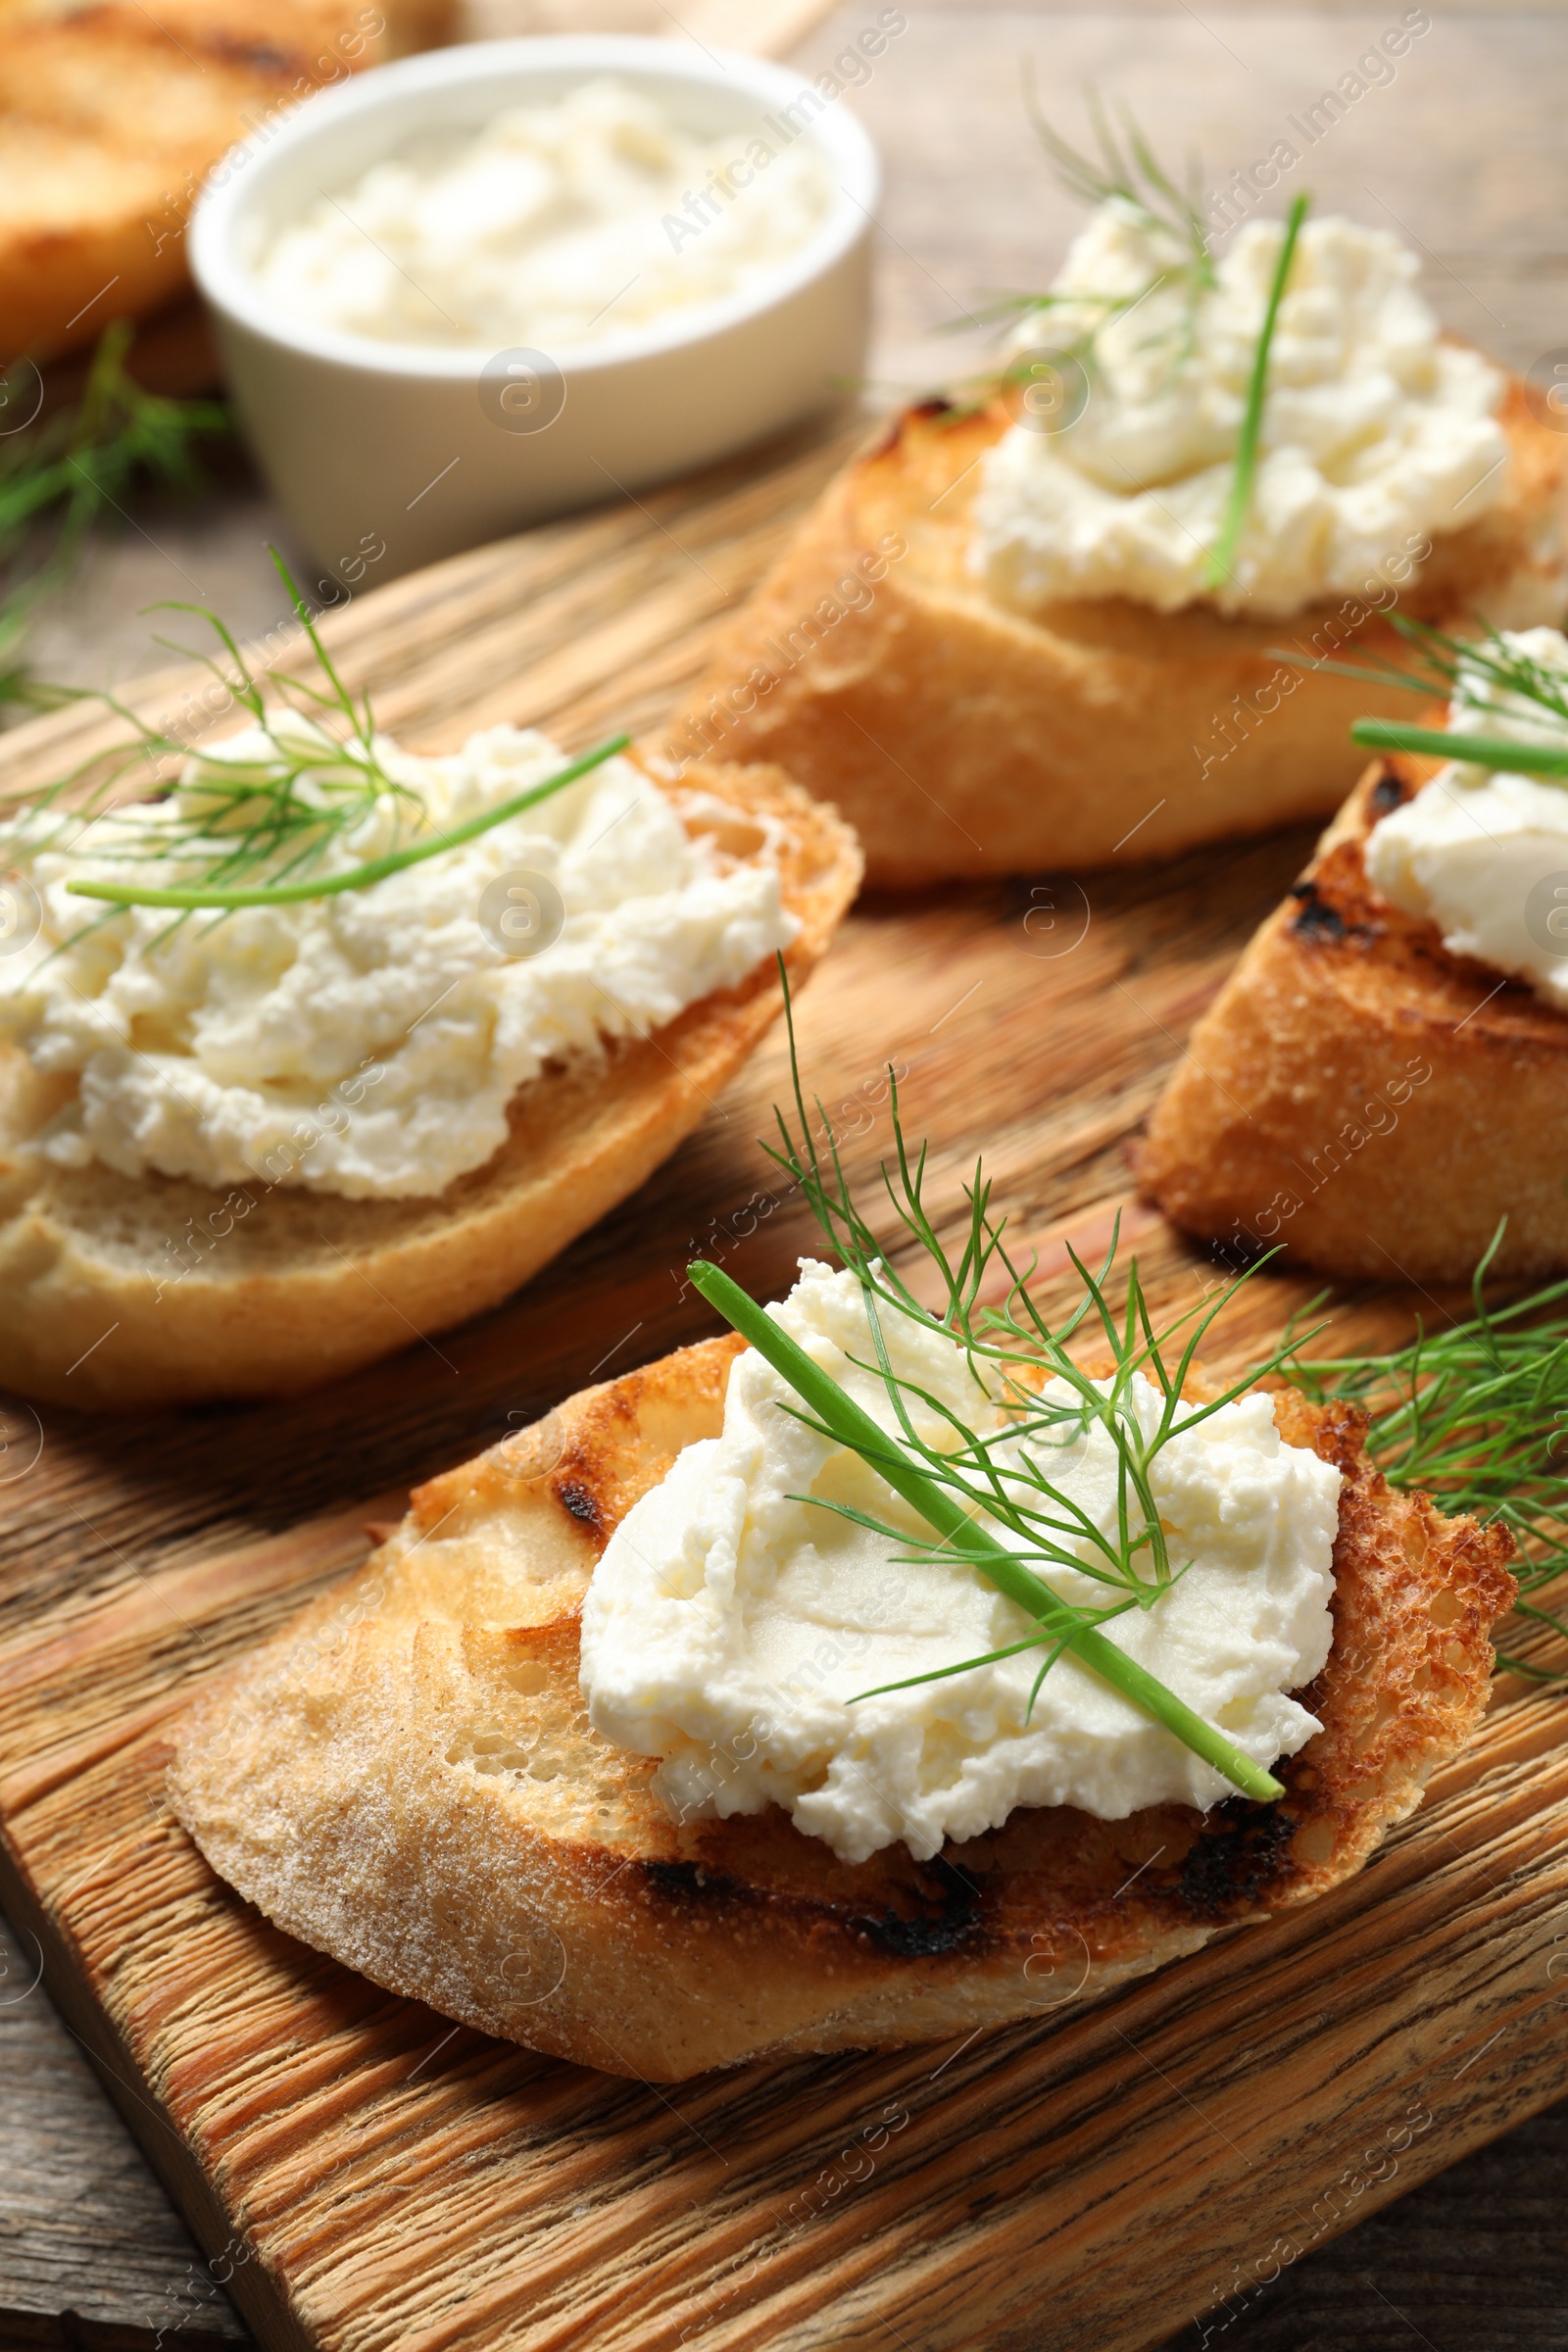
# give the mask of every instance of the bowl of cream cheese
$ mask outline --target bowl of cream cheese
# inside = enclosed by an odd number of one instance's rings
[[[408,58],[313,98],[240,146],[215,171],[190,224],[192,271],[215,316],[233,395],[258,459],[303,539],[338,578],[384,577],[536,520],[640,489],[746,446],[840,400],[862,369],[878,159],[864,129],[819,86],[761,60],[638,36],[575,36],[486,41]]]

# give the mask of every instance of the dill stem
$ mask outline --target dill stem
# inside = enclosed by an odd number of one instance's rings
[[[221,888],[150,886],[76,880],[67,886],[71,894],[120,905],[191,909],[230,909],[308,902],[362,888],[461,846],[546,800],[624,749],[631,739],[623,734],[585,754],[550,778],[495,808],[440,833],[431,842],[416,844],[334,875],[270,886]]]
[[[1369,717],[1356,720],[1350,730],[1353,742],[1366,748],[1404,751],[1484,767],[1499,772],[1529,774],[1568,779],[1568,747],[1519,743],[1482,735],[1411,726],[1399,722]]]
[[[975,1523],[966,1507],[921,1467],[717,1265],[700,1259],[687,1268],[694,1287],[799,1395],[835,1438],[869,1463],[959,1555],[1025,1613],[1061,1639],[1083,1664],[1175,1736],[1248,1796],[1266,1803],[1284,1795],[1282,1785],[1052,1591],[1017,1556]]]
[[[1231,577],[1231,566],[1250,501],[1261,430],[1270,356],[1278,317],[1298,241],[1311,199],[1302,192],[1292,205],[1254,356],[1245,412],[1238,439],[1231,488],[1219,536],[1208,556],[1204,573],[1205,584],[1213,588]]]

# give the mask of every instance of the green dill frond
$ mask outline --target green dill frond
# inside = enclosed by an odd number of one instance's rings
[[[894,1427],[880,1428],[715,1266],[693,1266],[692,1282],[789,1381],[801,1402],[787,1409],[822,1439],[849,1448],[917,1509],[932,1533],[921,1539],[862,1508],[823,1496],[802,1497],[889,1541],[898,1558],[976,1569],[1040,1623],[1046,1653],[1033,1690],[1067,1649],[1130,1697],[1250,1795],[1278,1794],[1280,1786],[1103,1637],[1103,1624],[1133,1608],[1153,1608],[1192,1563],[1172,1558],[1152,1484],[1156,1457],[1178,1433],[1196,1427],[1256,1385],[1254,1373],[1198,1403],[1181,1396],[1202,1337],[1255,1268],[1168,1321],[1156,1325],[1133,1260],[1119,1307],[1108,1290],[1119,1234],[1097,1272],[1069,1250],[1083,1296],[1063,1321],[1048,1320],[1028,1288],[1034,1267],[1017,1264],[991,1207],[991,1185],[980,1165],[964,1192],[967,1212],[954,1250],[941,1241],[926,1199],[927,1151],[911,1151],[903,1126],[895,1078],[889,1070],[893,1153],[880,1175],[901,1240],[935,1280],[936,1307],[918,1298],[855,1200],[831,1122],[819,1102],[812,1122],[801,1084],[787,974],[784,978],[795,1115],[777,1109],[778,1142],[763,1149],[805,1197],[834,1256],[858,1280],[873,1352],[856,1367],[881,1382]],[[976,1394],[970,1420],[896,1369],[887,1335],[891,1316],[961,1348]],[[1115,1503],[1106,1528],[1054,1476],[1053,1458],[1102,1430],[1115,1461]],[[1066,1603],[1048,1581],[1053,1570],[1086,1580],[1101,1595],[1089,1603]],[[1102,1343],[1111,1368],[1098,1378],[1082,1369],[1073,1347],[1092,1337]],[[1140,1379],[1154,1389],[1160,1406],[1150,1429]],[[990,1661],[970,1658],[941,1672],[961,1672]]]
[[[1487,628],[1474,637],[1456,637],[1427,621],[1417,621],[1401,612],[1392,612],[1389,619],[1416,657],[1411,669],[1380,654],[1369,654],[1365,661],[1320,661],[1297,647],[1269,646],[1269,661],[1285,661],[1295,670],[1326,670],[1328,677],[1361,677],[1377,687],[1401,687],[1430,701],[1435,694],[1456,694],[1468,676],[1545,710],[1568,724],[1568,679],[1509,644],[1500,629]]]
[[[325,684],[273,672],[270,701],[226,623],[197,606],[172,601],[151,609],[192,613],[214,631],[222,660],[160,636],[158,643],[204,665],[248,715],[265,740],[266,752],[245,762],[208,756],[150,726],[111,694],[96,696],[127,722],[129,739],[66,777],[12,820],[4,847],[22,858],[77,847],[90,825],[92,858],[130,868],[149,862],[189,868],[178,883],[76,879],[68,884],[71,894],[118,907],[144,906],[187,912],[307,902],[363,888],[453,849],[544,802],[629,745],[623,734],[564,764],[554,775],[454,827],[433,826],[423,798],[390,771],[382,759],[368,695],[357,700],[339,675],[303,596],[278,552],[270,554]],[[326,871],[327,857],[385,804],[393,806],[401,838],[389,853]],[[119,789],[138,766],[161,783],[160,806],[175,812],[154,829],[140,821]],[[170,766],[180,786],[175,804]]]
[[[1167,377],[1190,361],[1196,348],[1200,299],[1218,283],[1207,231],[1199,209],[1200,178],[1195,159],[1184,189],[1160,162],[1129,108],[1111,112],[1092,87],[1085,95],[1094,146],[1087,154],[1074,147],[1046,117],[1026,60],[1025,97],[1032,123],[1064,191],[1091,208],[1116,201],[1171,244],[1171,260],[1147,285],[1124,297],[1067,293],[1009,295],[990,307],[980,318],[1014,331],[1031,317],[1039,317],[1048,330],[1054,310],[1095,314],[1069,333],[1059,349],[1090,377],[1102,364],[1101,342],[1107,330],[1169,281],[1181,287],[1182,299],[1176,323],[1152,321],[1147,342],[1168,352]],[[1280,309],[1311,198],[1302,192],[1291,207],[1256,346],[1239,431],[1231,485],[1217,538],[1204,563],[1204,585],[1212,590],[1232,581],[1237,552],[1253,495],[1261,439],[1271,351]],[[1001,368],[964,380],[951,390],[953,420],[961,420],[1026,382],[1034,370],[1026,354]]]
[[[1519,1549],[1519,1619],[1568,1642],[1568,1603],[1548,1607],[1547,1588],[1568,1573],[1568,1278],[1503,1308],[1488,1308],[1484,1287],[1503,1227],[1476,1270],[1472,1319],[1385,1355],[1313,1357],[1322,1323],[1302,1331],[1294,1317],[1277,1348],[1212,1395],[1189,1403],[1182,1396],[1208,1332],[1264,1259],[1169,1319],[1155,1319],[1135,1258],[1113,1294],[1119,1231],[1097,1269],[1068,1250],[1081,1295],[1059,1321],[1049,1318],[1030,1290],[1034,1267],[1011,1254],[982,1165],[964,1190],[965,1212],[951,1247],[941,1239],[926,1195],[927,1148],[909,1146],[889,1069],[893,1151],[879,1172],[897,1232],[881,1239],[857,1201],[824,1105],[808,1112],[785,976],[794,1116],[777,1107],[778,1142],[763,1149],[806,1200],[834,1257],[858,1280],[871,1341],[870,1358],[850,1360],[882,1384],[893,1428],[873,1420],[718,1268],[700,1261],[689,1270],[694,1285],[788,1381],[800,1402],[782,1407],[824,1441],[847,1447],[916,1509],[928,1537],[833,1496],[793,1495],[884,1539],[895,1563],[978,1571],[1037,1621],[1039,1630],[1014,1643],[859,1693],[912,1688],[1035,1650],[1044,1651],[1029,1705],[1054,1662],[1070,1651],[1252,1795],[1258,1769],[1156,1682],[1125,1680],[1126,1656],[1102,1631],[1116,1616],[1156,1605],[1192,1562],[1171,1557],[1152,1490],[1152,1471],[1162,1446],[1282,1372],[1316,1402],[1345,1397],[1369,1409],[1368,1451],[1394,1485],[1428,1490],[1445,1509],[1505,1526]],[[970,1418],[897,1370],[886,1335],[892,1316],[962,1348],[976,1393]],[[1052,1475],[1052,1449],[1074,1446],[1099,1428],[1107,1434],[1116,1459],[1116,1509],[1106,1530]],[[1065,1570],[1098,1589],[1093,1601],[1067,1604],[1049,1581]],[[1545,1681],[1568,1672],[1503,1648],[1498,1663]],[[1138,1407],[1133,1383],[1141,1377],[1162,1399],[1152,1428]],[[901,1268],[912,1257],[937,1302],[929,1305]],[[1107,1368],[1091,1374],[1078,1359],[1096,1345]]]
[[[0,703],[49,704],[49,690],[34,687],[25,676],[24,647],[27,626],[40,601],[69,578],[94,526],[108,512],[119,510],[140,481],[183,489],[200,485],[200,448],[229,435],[229,411],[220,400],[168,398],[145,391],[128,373],[123,363],[133,330],[129,321],[117,321],[104,331],[77,400],[0,441]]]
[[[1180,189],[1156,157],[1130,108],[1120,106],[1113,117],[1093,85],[1085,92],[1085,104],[1099,156],[1079,152],[1050,122],[1041,104],[1031,60],[1025,59],[1023,69],[1025,102],[1031,123],[1064,192],[1091,210],[1116,199],[1137,213],[1148,226],[1166,232],[1185,250],[1185,269],[1198,288],[1211,287],[1216,280],[1207,232],[1198,208],[1200,174],[1196,158],[1190,163],[1187,189]]]
[[[1566,1604],[1544,1605],[1541,1595],[1568,1572],[1568,1280],[1556,1281],[1506,1306],[1488,1307],[1484,1286],[1506,1228],[1503,1219],[1474,1274],[1472,1317],[1442,1332],[1419,1331],[1408,1347],[1383,1354],[1315,1358],[1298,1353],[1299,1341],[1284,1360],[1289,1376],[1316,1400],[1337,1396],[1362,1404],[1369,1411],[1368,1451],[1394,1485],[1428,1491],[1443,1509],[1503,1526],[1516,1541],[1520,1631],[1536,1626],[1568,1644]],[[1546,1664],[1499,1646],[1498,1664],[1539,1681],[1568,1676],[1568,1655]]]
[[[1052,312],[1097,313],[1088,325],[1074,325],[1057,348],[1092,376],[1099,363],[1098,346],[1104,329],[1166,283],[1179,284],[1185,296],[1177,325],[1152,328],[1150,346],[1167,346],[1172,369],[1191,356],[1195,341],[1199,298],[1216,282],[1207,234],[1197,207],[1200,179],[1195,159],[1185,192],[1159,162],[1130,110],[1122,106],[1113,117],[1093,87],[1084,98],[1098,153],[1081,153],[1049,122],[1040,103],[1031,63],[1026,57],[1021,68],[1027,113],[1060,185],[1069,196],[1092,210],[1114,198],[1130,208],[1146,225],[1166,234],[1177,247],[1168,266],[1132,293],[1113,295],[1089,291],[1005,293],[950,324],[953,331],[979,323],[1008,329],[1037,315],[1049,329]],[[1031,378],[1027,360],[981,371],[949,387],[953,422],[969,416]]]
[[[1508,645],[1500,632],[1493,630],[1474,642],[1461,641],[1407,619],[1402,626],[1412,641],[1428,643],[1432,663],[1462,693],[1469,682],[1481,680],[1497,692],[1535,705],[1568,727],[1568,678],[1546,666],[1517,647]]]
[[[1377,655],[1362,662],[1316,662],[1293,650],[1276,649],[1276,658],[1294,666],[1413,692],[1428,700],[1439,693],[1478,708],[1477,687],[1491,698],[1509,698],[1537,709],[1564,734],[1563,742],[1532,744],[1485,734],[1484,726],[1437,729],[1368,716],[1353,722],[1350,739],[1366,749],[1403,751],[1568,784],[1568,676],[1554,671],[1491,628],[1473,639],[1461,639],[1418,619],[1391,613],[1393,624],[1412,650],[1415,663],[1408,668]]]

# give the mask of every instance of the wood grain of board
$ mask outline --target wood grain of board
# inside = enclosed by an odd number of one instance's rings
[[[238,2318],[123,2126],[110,2108],[81,2047],[58,2019],[44,1988],[42,1955],[30,1938],[0,1926],[0,2077],[10,2110],[3,2137],[5,2207],[0,2229],[0,2343],[10,2352],[145,2352],[160,2330],[177,2333],[181,2352],[198,2352],[245,2334]]]
[[[359,1557],[403,1490],[605,1371],[623,1369],[710,1328],[680,1270],[699,1246],[767,1296],[812,1236],[755,1146],[786,1073],[775,1040],[655,1181],[503,1310],[319,1395],[279,1404],[118,1422],[14,1406],[3,1459],[6,1573],[0,1595],[0,1897],[43,1954],[49,1984],[251,2327],[267,2345],[434,2351],[871,2346],[1132,2349],[1155,2341],[1559,2095],[1568,2080],[1560,1981],[1568,1967],[1568,1756],[1556,1700],[1514,1693],[1364,1878],[1298,1917],[1247,1931],[1098,2007],[1047,1985],[1039,2023],[950,2048],[753,2068],[660,2090],[533,2058],[385,1994],[276,1933],[215,1879],[170,1816],[162,1787],[173,1713],[196,1688]],[[982,1147],[1000,1203],[1038,1247],[1045,1294],[1067,1295],[1066,1243],[1102,1248],[1119,1211],[1161,1302],[1188,1301],[1216,1277],[1131,1196],[1127,1150],[1188,1029],[1306,847],[1298,834],[1070,884],[1047,877],[861,906],[799,1007],[804,1064],[868,1168],[888,1136],[870,1090],[887,1058],[900,1065],[909,1121],[932,1138],[932,1189],[947,1219]],[[623,714],[650,729],[698,667],[712,620],[743,590],[840,453],[841,435],[461,560],[362,600],[326,623],[336,659],[409,741],[436,747],[498,717],[545,720],[572,742]],[[4,781],[30,787],[93,746],[93,719],[74,710],[7,739]],[[1310,1288],[1263,1275],[1233,1309],[1214,1360],[1248,1360]],[[1412,1296],[1362,1291],[1337,1308],[1337,1337],[1388,1341],[1410,1329]],[[137,703],[177,715],[195,680],[166,672]]]

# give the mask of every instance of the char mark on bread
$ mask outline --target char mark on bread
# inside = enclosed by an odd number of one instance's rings
[[[585,1487],[572,1479],[557,1483],[555,1490],[564,1507],[576,1519],[602,1537],[604,1531],[596,1497]]]
[[[1379,816],[1385,815],[1401,807],[1409,796],[1406,785],[1397,768],[1392,762],[1385,762],[1370,786],[1370,805]]]
[[[1296,936],[1305,940],[1338,943],[1346,938],[1349,929],[1343,914],[1320,891],[1316,883],[1308,878],[1294,885],[1290,895],[1298,904],[1298,910],[1293,919],[1292,928]]]
[[[1291,1874],[1291,1845],[1298,1825],[1285,1803],[1263,1809],[1239,1798],[1224,1801],[1204,1818],[1175,1876],[1174,1892],[1180,1907],[1193,1916],[1221,1922],[1265,1901]],[[1289,1784],[1288,1765],[1280,1771]]]
[[[858,1941],[898,1959],[919,1961],[947,1954],[986,1939],[982,1887],[968,1873],[942,1853],[915,1872],[915,1881],[905,1901],[926,1895],[929,1908],[915,1911],[888,1906],[873,1914],[852,1915],[849,1925]]]
[[[983,1886],[946,1855],[925,1864],[895,1864],[891,1874],[865,1873],[880,1886],[886,1899],[874,1905],[853,1891],[844,1899],[764,1892],[709,1862],[686,1859],[642,1859],[636,1867],[643,1886],[656,1904],[668,1906],[683,1925],[701,1911],[710,1923],[738,1926],[746,1912],[830,1935],[867,1952],[904,1962],[919,1962],[987,1944],[996,1949],[1001,1939],[987,1930]],[[722,1841],[722,1825],[711,1845]]]

